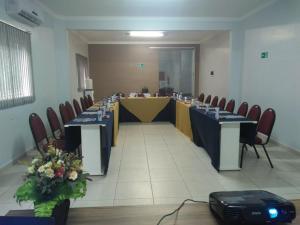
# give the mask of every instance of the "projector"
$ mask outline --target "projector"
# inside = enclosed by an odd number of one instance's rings
[[[255,190],[251,191],[243,191],[221,192],[214,192],[209,195],[209,205],[212,212],[220,219],[227,224],[262,224],[285,223],[291,223],[294,218],[295,220],[296,214],[295,207],[293,203],[267,191]]]

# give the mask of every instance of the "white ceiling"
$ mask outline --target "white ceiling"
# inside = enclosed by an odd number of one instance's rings
[[[127,31],[94,31],[78,30],[76,31],[72,31],[72,33],[79,37],[84,41],[90,44],[97,43],[109,44],[110,43],[114,44],[118,43],[122,44],[131,43],[145,43],[145,44],[149,43],[153,44],[157,43],[158,44],[162,43],[175,44],[198,44],[207,40],[220,33],[226,31],[169,31],[165,32],[165,36],[160,38],[134,38],[129,36]]]
[[[38,0],[42,3],[57,15],[69,17],[70,16],[94,16],[117,17],[212,17],[239,18],[246,15],[252,11],[264,6],[274,0]]]

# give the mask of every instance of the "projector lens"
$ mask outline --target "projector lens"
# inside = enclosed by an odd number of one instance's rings
[[[270,218],[273,219],[277,218],[278,214],[278,210],[274,208],[271,208],[268,210]]]

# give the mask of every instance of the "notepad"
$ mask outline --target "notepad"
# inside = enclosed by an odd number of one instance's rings
[[[239,115],[226,115],[224,116],[223,117],[223,118],[228,119],[241,119],[246,117]]]
[[[86,115],[96,115],[97,114],[97,110],[96,112],[84,112],[81,114]]]
[[[72,121],[74,122],[84,123],[89,122],[95,122],[96,120],[96,118],[77,118]]]

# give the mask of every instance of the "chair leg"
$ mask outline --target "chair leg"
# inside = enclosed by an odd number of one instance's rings
[[[267,157],[270,164],[271,168],[274,168],[268,153],[267,152],[267,151],[264,145],[262,145],[265,153]]]
[[[242,168],[243,161],[244,149],[246,145],[247,144],[243,144],[242,149],[240,163],[240,168]]]
[[[254,144],[253,147],[255,151],[257,157],[259,160],[260,157],[256,148]]]

